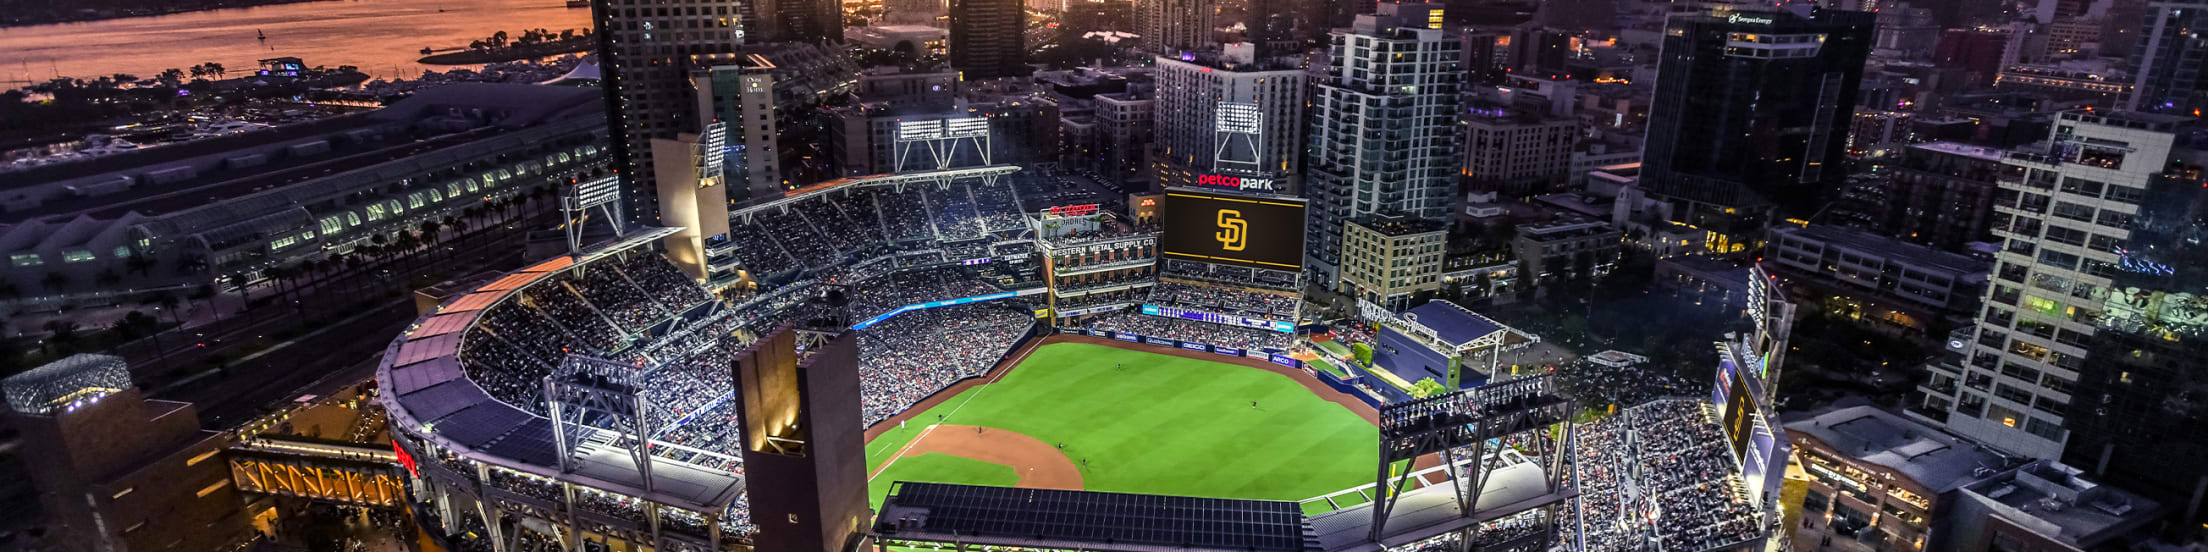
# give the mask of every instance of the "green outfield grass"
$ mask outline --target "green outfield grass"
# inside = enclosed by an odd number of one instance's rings
[[[1315,358],[1305,362],[1309,365],[1317,367],[1317,368],[1340,378],[1347,378],[1348,374],[1340,367],[1329,361],[1323,358]]]
[[[869,473],[895,455],[940,414],[948,424],[976,425],[1017,431],[1050,444],[1065,443],[1064,452],[1072,461],[1089,460],[1082,472],[1087,490],[1250,499],[1299,500],[1370,482],[1377,462],[1376,428],[1344,407],[1320,398],[1286,376],[1254,368],[1087,344],[1063,343],[1040,347],[999,381],[974,387],[913,419],[906,428],[888,431],[867,445]],[[968,480],[970,468],[907,465],[914,457],[899,460],[871,483],[877,503],[890,484],[900,478],[975,484],[1004,484],[978,476]]]
[[[917,481],[1004,486],[1015,485],[1019,477],[1015,470],[1009,466],[938,453],[929,453],[901,459],[875,480],[883,484],[869,486],[872,504],[879,505],[890,490],[889,481]]]
[[[1353,356],[1353,352],[1351,349],[1337,341],[1321,341],[1315,342],[1317,347],[1323,351],[1336,356],[1344,358],[1348,358]]]

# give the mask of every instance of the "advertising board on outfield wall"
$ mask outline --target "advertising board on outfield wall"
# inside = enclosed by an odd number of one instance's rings
[[[1058,333],[1110,338],[1122,341],[1142,343],[1158,346],[1208,352],[1227,356],[1266,359],[1278,364],[1293,367],[1300,367],[1301,363],[1291,357],[1257,350],[1213,345],[1199,342],[1102,330],[1067,328],[1057,328]]]
[[[1141,308],[1141,314],[1171,318],[1175,318],[1288,333],[1292,333],[1296,327],[1290,322],[1195,310],[1144,304]]]

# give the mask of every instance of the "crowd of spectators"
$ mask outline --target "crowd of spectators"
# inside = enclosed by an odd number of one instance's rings
[[[981,221],[986,230],[992,233],[1024,229],[1026,225],[1025,217],[1013,190],[1010,184],[1000,184],[993,185],[977,185],[972,187],[975,208],[981,217]]]
[[[532,307],[555,322],[557,328],[565,330],[593,348],[602,350],[613,348],[623,339],[621,332],[578,296],[556,281],[540,281],[523,290],[524,302],[508,308]]]
[[[651,297],[673,310],[680,311],[711,300],[705,290],[660,256],[640,251],[633,251],[612,261],[620,270],[626,274]]]
[[[872,209],[866,209],[864,218],[855,218],[830,197],[804,198],[793,203],[797,211],[836,249],[846,254],[859,255],[872,251],[882,246],[885,241],[878,218]]]
[[[635,498],[601,491],[591,488],[578,486],[574,495],[574,505],[581,509],[642,525],[647,520],[643,507],[643,502]]]
[[[1290,334],[1218,324],[1146,315],[1122,311],[1097,317],[1084,324],[1085,328],[1209,344],[1247,350],[1284,351],[1292,339]]]
[[[974,200],[968,186],[962,183],[955,183],[946,189],[934,186],[921,186],[938,233],[942,240],[951,241],[972,239],[984,236],[985,230],[974,206]]]
[[[816,228],[796,211],[769,208],[756,211],[752,216],[757,225],[767,231],[761,236],[770,236],[780,244],[802,267],[815,269],[836,264],[839,259],[838,251],[830,244],[827,235]],[[736,246],[741,248],[751,244],[740,241]]]
[[[756,275],[763,276],[780,274],[798,269],[798,264],[773,240],[739,237],[734,239],[736,243],[731,248],[738,264]],[[753,221],[733,221],[731,232],[733,236],[771,236],[771,231]]]
[[[634,332],[666,318],[671,314],[664,306],[651,298],[611,263],[600,262],[578,267],[566,275],[561,276],[560,280],[569,285],[588,303],[611,319],[624,331]],[[535,287],[553,285],[560,282],[539,282]]]
[[[1032,313],[994,303],[979,303],[906,312],[871,327],[860,335],[862,419],[867,426],[895,415],[961,379],[983,375],[1028,334],[1035,322]]]
[[[565,503],[564,493],[559,483],[550,479],[494,467],[489,469],[489,484],[494,487],[556,505]]]
[[[1168,275],[1180,278],[1200,280],[1235,285],[1250,286],[1292,291],[1298,289],[1298,273],[1294,271],[1273,270],[1173,259],[1167,259],[1164,270]]]
[[[1069,297],[1060,297],[1054,307],[1061,312],[1070,312],[1093,307],[1116,304],[1138,304],[1148,295],[1147,287],[1137,287],[1127,289],[1090,293]]]
[[[1129,224],[1117,221],[1108,221],[1093,230],[1073,230],[1060,233],[1047,235],[1049,241],[1057,246],[1076,245],[1089,242],[1114,239],[1142,234],[1156,234],[1159,228],[1154,224]]]
[[[1626,364],[1614,366],[1594,362],[1584,356],[1556,370],[1557,380],[1563,391],[1583,404],[1605,405],[1609,404],[1626,405],[1646,403],[1656,399],[1683,395],[1691,388],[1689,383],[1669,370],[1646,363]]]
[[[1754,497],[1747,497],[1737,484],[1737,467],[1713,414],[1703,402],[1690,399],[1664,399],[1628,408],[1614,416],[1578,426],[1574,456],[1574,477],[1581,492],[1575,506],[1584,519],[1579,537],[1584,538],[1585,550],[1593,552],[1648,550],[1702,550],[1740,543],[1761,536]]]
[[[900,272],[879,278],[857,281],[850,288],[850,313],[855,320],[868,319],[907,305],[983,295],[1003,291],[976,277],[964,267],[948,266],[937,268]]]
[[[748,493],[739,493],[731,504],[726,509],[720,521],[721,529],[724,536],[734,535],[748,538],[759,531],[749,512]]]
[[[1056,290],[1061,294],[1133,284],[1148,285],[1154,281],[1153,271],[1147,267],[1139,267],[1101,272],[1056,277]]]
[[[1299,299],[1294,294],[1259,291],[1251,289],[1167,279],[1161,279],[1151,292],[1149,302],[1156,304],[1176,306],[1191,309],[1275,319],[1293,320]]]
[[[491,397],[516,407],[542,414],[544,410],[540,400],[543,378],[550,373],[550,367],[525,355],[479,326],[463,335],[464,346],[460,351],[460,360],[465,373]]]
[[[820,278],[884,258],[892,258],[890,267],[898,268],[985,258],[1017,252],[1021,247],[999,252],[1007,243],[1026,243],[1005,240],[1025,227],[1015,192],[1008,183],[952,182],[947,188],[931,184],[909,186],[901,190],[885,187],[865,187],[839,190],[793,200],[788,209],[766,208],[741,218],[731,232],[736,261],[756,276],[770,277],[767,286],[791,280],[787,276],[800,268],[809,271],[799,278]]]
[[[931,222],[931,218],[921,193],[914,187],[901,191],[878,188],[872,195],[880,211],[880,217],[892,242],[920,241],[938,241]]]

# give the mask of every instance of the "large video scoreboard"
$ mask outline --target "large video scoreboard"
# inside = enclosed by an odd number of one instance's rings
[[[1162,214],[1161,251],[1168,259],[1180,259],[1275,270],[1300,271],[1303,266],[1305,214],[1305,201],[1299,198],[1215,193],[1173,188],[1166,193]]]

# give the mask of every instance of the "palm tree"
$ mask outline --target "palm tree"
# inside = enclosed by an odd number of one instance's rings
[[[207,71],[204,65],[194,65],[188,68],[188,72],[191,77],[195,79],[202,78],[207,75]]]
[[[150,273],[151,268],[157,264],[157,260],[142,254],[129,256],[126,261],[126,270],[129,272],[144,275]]]
[[[98,273],[95,277],[95,281],[97,285],[103,288],[112,288],[121,282],[122,276],[111,269],[106,269]]]
[[[54,319],[46,322],[43,326],[51,335],[42,342],[42,346],[51,345],[56,352],[56,356],[63,356],[72,351],[78,338],[77,331],[80,326],[76,321],[65,319]]]
[[[292,268],[284,265],[265,267],[261,272],[263,277],[269,280],[276,293],[275,299],[287,306],[292,306],[285,284],[292,276]]]
[[[163,293],[156,300],[160,309],[170,314],[171,322],[181,329],[183,325],[182,314],[179,308],[183,300],[173,293]]]
[[[215,62],[208,62],[204,64],[208,73],[219,78],[226,76],[226,70],[222,64]]]

